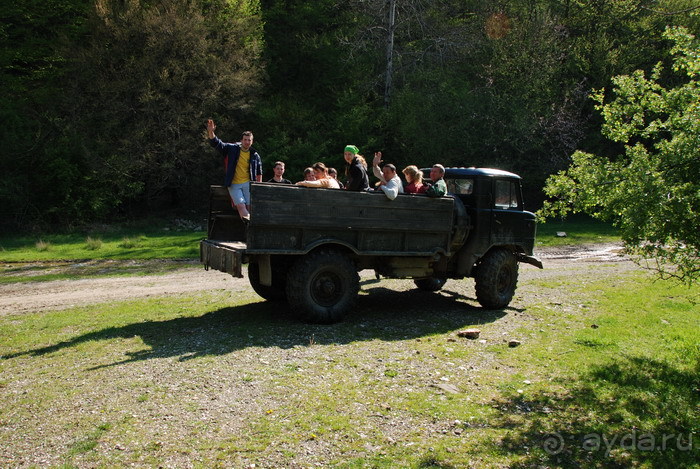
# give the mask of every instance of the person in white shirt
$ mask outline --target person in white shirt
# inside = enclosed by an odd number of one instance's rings
[[[396,167],[392,164],[385,164],[380,170],[379,165],[381,162],[382,152],[375,152],[373,162],[373,174],[380,180],[377,189],[383,191],[389,200],[394,200],[399,193],[403,193],[403,187],[402,182],[398,175],[397,176]]]

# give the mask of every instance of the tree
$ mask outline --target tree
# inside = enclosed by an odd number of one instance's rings
[[[202,200],[220,162],[203,143],[203,129],[207,117],[214,117],[220,125],[222,137],[235,141],[245,129],[241,124],[261,81],[259,58],[262,42],[258,0],[228,0],[164,2],[97,0],[89,17],[89,33],[82,43],[73,45],[71,85],[66,87],[67,105],[67,128],[78,138],[84,138],[83,153],[90,168],[89,179],[104,189],[92,202],[108,208],[133,205],[156,210],[162,201],[172,205],[173,200]]]
[[[607,103],[604,88],[593,94],[604,121],[602,131],[607,138],[624,145],[624,153],[610,159],[580,151],[573,154],[570,168],[549,178],[545,188],[546,194],[553,199],[546,202],[540,214],[544,216],[565,215],[570,212],[583,212],[603,220],[611,221],[617,226],[629,252],[639,256],[640,261],[664,277],[675,277],[687,283],[696,282],[700,276],[700,145],[700,44],[685,28],[666,29],[665,37],[672,40],[673,71],[685,78],[678,77],[677,86],[666,88],[661,85],[664,69],[662,63],[656,64],[649,79],[641,69],[630,75],[620,75],[613,79],[615,98]]]
[[[396,85],[388,120],[401,154],[426,156],[425,164],[432,164],[437,154],[443,164],[489,166],[520,172],[531,185],[544,183],[544,175],[553,168],[563,169],[583,135],[581,104],[586,100],[580,81],[565,72],[567,35],[559,19],[548,5],[538,2],[493,4],[488,2],[475,2],[469,10],[459,8],[458,2],[442,2],[443,12],[439,15],[423,15],[422,21],[427,24],[425,37],[400,37],[402,46],[397,62]],[[436,136],[431,143],[432,155],[422,151],[420,135]],[[411,27],[410,32],[423,30]]]
[[[355,84],[354,71],[343,66],[344,53],[337,40],[339,32],[353,27],[343,0],[261,0],[266,45],[263,52],[267,81],[260,98],[255,104],[255,121],[252,127],[261,131],[257,143],[265,160],[271,163],[277,160],[285,161],[289,180],[303,180],[303,169],[316,161],[321,161],[336,168],[344,164],[342,150],[345,144],[353,141],[347,117],[356,101],[345,107],[340,105],[339,98],[351,83]],[[265,162],[265,172],[272,168]]]
[[[81,162],[66,147],[56,117],[66,71],[64,53],[56,44],[72,40],[83,33],[85,20],[86,0],[29,0],[21,2],[3,2],[0,6],[0,116],[0,215],[0,231],[21,228],[32,228],[42,221],[53,222],[52,216],[57,206],[72,202],[68,192],[75,196],[80,187]],[[61,219],[72,218],[76,213],[68,209],[60,213]]]

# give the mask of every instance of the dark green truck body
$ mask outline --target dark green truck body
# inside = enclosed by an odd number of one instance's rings
[[[499,263],[507,262],[505,268],[493,267],[482,283],[503,283],[500,296],[497,291],[486,294],[488,307],[503,307],[509,302],[515,288],[518,261],[542,266],[532,255],[535,237],[535,215],[523,210],[519,178],[511,173],[470,169],[463,174],[450,173],[464,168],[449,169],[446,175],[447,186],[455,193],[441,198],[404,194],[391,201],[381,192],[354,192],[266,183],[251,183],[251,220],[246,226],[231,205],[227,189],[221,186],[211,186],[208,237],[200,243],[200,258],[204,266],[243,277],[243,264],[249,264],[249,277],[254,290],[269,300],[285,300],[306,319],[317,322],[338,321],[349,308],[357,292],[356,277],[359,270],[370,269],[384,277],[415,278],[417,287],[428,290],[438,290],[448,278],[459,279],[476,275],[482,261],[492,252],[499,251]],[[497,206],[493,189],[497,180],[508,181],[512,193],[508,204]]]

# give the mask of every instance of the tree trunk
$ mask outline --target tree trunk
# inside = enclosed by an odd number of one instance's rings
[[[395,23],[395,16],[396,0],[388,0],[389,7],[388,12],[388,27],[387,29],[388,33],[386,55],[386,74],[385,81],[384,104],[387,109],[389,106],[392,88],[393,62],[394,33]]]

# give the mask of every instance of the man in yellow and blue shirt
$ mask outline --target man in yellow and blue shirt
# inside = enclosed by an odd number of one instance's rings
[[[214,133],[216,126],[211,118],[207,123],[207,132],[210,145],[215,148],[224,156],[225,176],[224,185],[228,188],[232,203],[236,207],[241,218],[245,221],[250,221],[250,181],[262,182],[262,159],[256,150],[252,148],[253,140],[253,134],[249,131],[244,132],[240,142],[234,143],[224,143]]]

